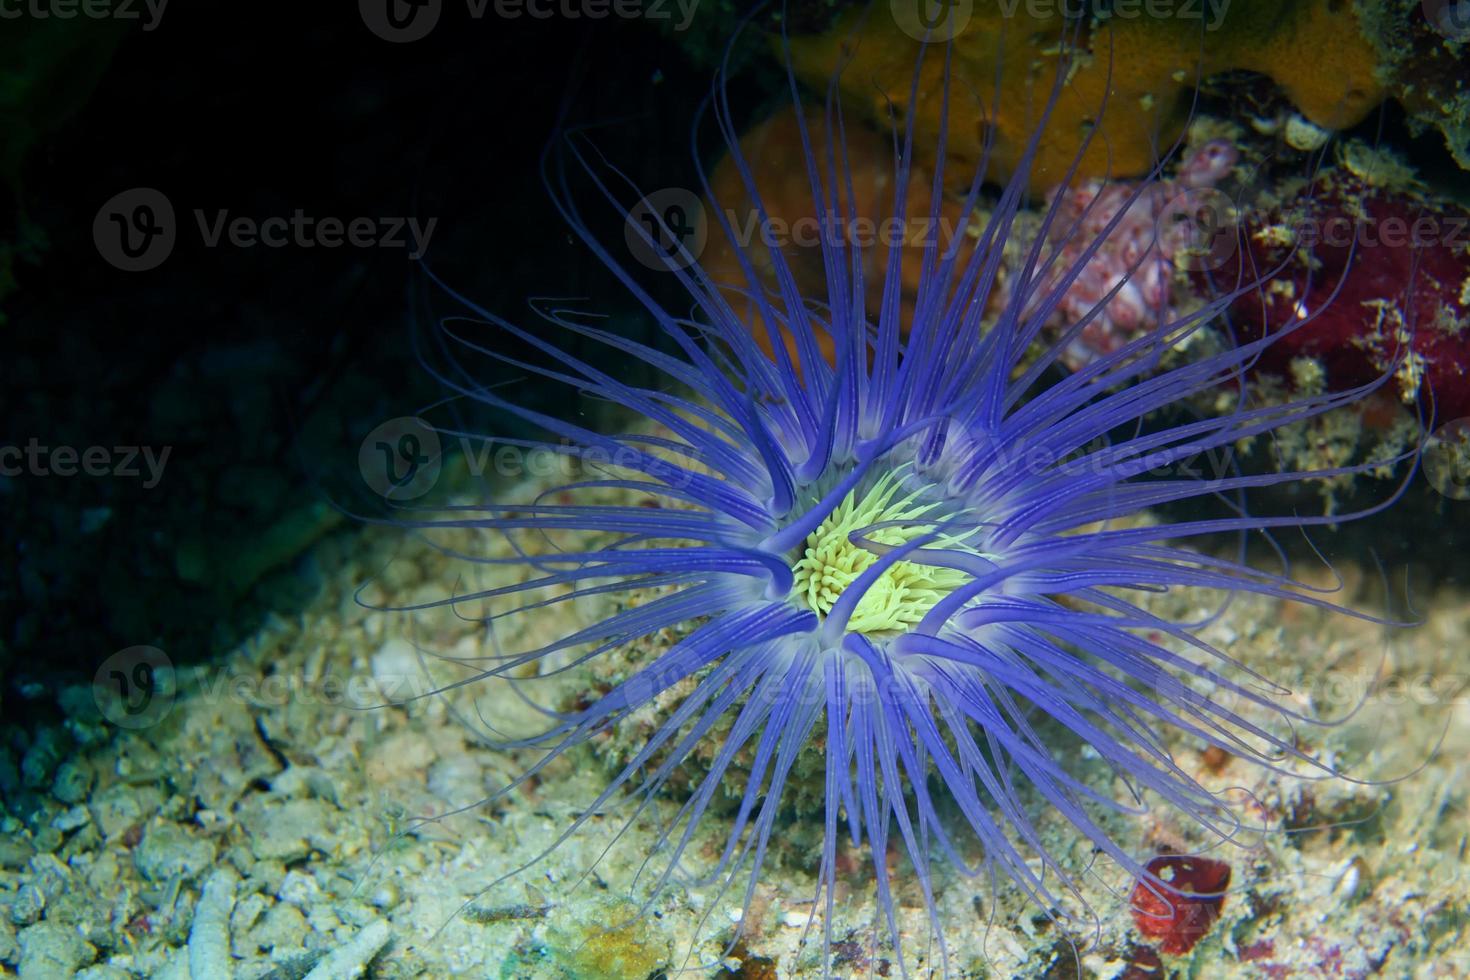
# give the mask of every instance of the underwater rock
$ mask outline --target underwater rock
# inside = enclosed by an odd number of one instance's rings
[[[205,882],[191,925],[187,949],[191,977],[229,977],[232,972],[229,933],[229,924],[235,901],[238,878],[228,864],[216,867]]]
[[[391,930],[387,923],[381,920],[376,920],[364,928],[346,944],[331,952],[316,964],[311,973],[307,974],[306,980],[334,980],[338,978],[355,978],[368,974],[369,963],[391,939]]]
[[[1470,170],[1470,67],[1470,14],[1458,0],[1424,0],[1420,3],[1360,0],[1359,13],[1366,33],[1379,51],[1380,75],[1388,80],[1390,94],[1407,110],[1409,126],[1415,133],[1433,129],[1440,133],[1448,151],[1462,169]]]
[[[306,551],[309,546],[343,522],[341,513],[320,500],[308,500],[280,514],[267,528],[255,528],[248,534],[216,541],[203,534],[186,538],[177,547],[175,555],[175,573],[185,583],[207,585],[232,600],[238,599],[270,571],[281,568]]]
[[[28,216],[26,202],[19,190],[24,165],[31,150],[83,107],[108,66],[114,50],[125,35],[128,23],[117,17],[25,16],[18,9],[5,15],[6,29],[0,36],[0,63],[6,66],[0,88],[0,130],[6,137],[0,144],[0,184],[15,192],[17,223],[13,234],[0,234],[0,305],[15,290],[17,263],[38,264],[49,243],[45,230]],[[0,306],[0,325],[7,321]]]
[[[278,860],[288,865],[299,863],[315,849],[330,853],[335,839],[329,827],[334,814],[329,804],[316,799],[287,800],[277,805],[257,803],[241,807],[238,817],[248,837],[252,855],[258,860]]]
[[[216,854],[215,847],[209,840],[191,836],[176,824],[163,823],[149,831],[134,854],[134,859],[139,872],[149,881],[162,882],[174,877],[190,879],[198,876],[214,862]]]
[[[47,922],[42,922],[19,931],[18,940],[21,952],[18,974],[23,980],[48,980],[52,978],[73,976],[83,966],[95,959],[96,950],[74,930]]]

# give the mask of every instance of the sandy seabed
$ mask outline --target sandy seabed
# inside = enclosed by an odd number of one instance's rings
[[[48,782],[41,818],[0,829],[0,973],[39,978],[483,977],[630,980],[680,976],[758,979],[819,976],[821,962],[808,928],[819,830],[788,817],[748,910],[740,909],[744,878],[722,900],[716,887],[688,887],[717,857],[729,816],[707,816],[672,885],[640,917],[636,873],[680,801],[662,798],[624,830],[628,807],[606,807],[571,838],[551,847],[607,782],[606,756],[584,746],[557,759],[521,790],[477,806],[539,758],[537,751],[495,752],[475,738],[476,726],[532,732],[538,717],[504,682],[485,682],[380,708],[466,674],[435,656],[471,657],[543,643],[606,610],[590,599],[539,617],[502,620],[494,637],[466,605],[405,613],[364,608],[404,606],[492,585],[489,575],[398,531],[367,528],[329,537],[307,559],[321,587],[300,616],[274,619],[219,664],[176,671],[177,690],[137,727],[119,728],[101,717],[92,688],[70,691],[70,734],[83,748],[65,759],[19,759],[23,775]],[[1132,882],[1038,800],[1035,820],[1045,844],[1077,873],[1083,899],[1062,902],[1070,922],[1054,923],[1014,887],[941,871],[936,888],[953,977],[1470,977],[1470,858],[1466,857],[1470,602],[1461,590],[1417,596],[1418,628],[1392,629],[1331,612],[1240,596],[1201,635],[1245,664],[1292,687],[1295,706],[1333,717],[1363,705],[1342,725],[1301,731],[1304,746],[1363,781],[1288,779],[1178,742],[1177,763],[1213,787],[1237,787],[1242,821],[1257,828],[1222,846],[1159,805],[1143,816],[1103,815],[1106,829],[1135,854],[1197,849],[1232,866],[1222,917],[1187,955],[1156,955],[1136,929],[1127,899]],[[899,976],[891,948],[871,950],[875,910],[866,855],[855,851],[838,883],[837,976]],[[896,870],[896,899],[910,974],[937,977],[939,960],[912,875]],[[1183,590],[1150,598],[1154,612],[1186,619],[1213,611],[1219,600]],[[1382,585],[1343,561],[1340,602],[1373,610]],[[534,685],[543,701],[565,703],[593,679],[582,669]],[[462,531],[437,540],[491,555],[508,547],[485,533]],[[549,849],[543,860],[509,881],[496,879]],[[730,949],[743,915],[746,936]]]

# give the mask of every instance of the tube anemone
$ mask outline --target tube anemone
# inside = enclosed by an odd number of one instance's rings
[[[567,706],[538,705],[551,722],[540,734],[493,744],[546,752],[505,795],[558,759],[647,708],[658,711],[656,728],[559,839],[625,795],[637,802],[628,822],[648,818],[677,770],[702,747],[705,766],[660,832],[652,892],[683,879],[679,867],[699,829],[718,819],[723,845],[706,881],[749,906],[777,831],[790,818],[822,822],[811,920],[819,926],[823,975],[831,975],[839,846],[867,847],[883,935],[905,975],[918,952],[901,940],[888,854],[902,854],[924,900],[941,971],[951,973],[936,872],[1007,877],[1048,911],[1076,887],[1077,872],[1049,850],[1033,825],[1037,805],[1052,807],[1120,868],[1170,893],[1099,821],[1098,811],[1136,812],[1151,797],[1228,839],[1239,825],[1232,806],[1171,759],[1170,737],[1219,748],[1260,767],[1337,772],[1299,749],[1293,727],[1319,722],[1199,634],[1200,622],[1169,622],[1144,608],[1147,594],[1188,586],[1330,606],[1291,578],[1191,547],[1203,538],[1346,521],[1362,514],[1255,516],[1244,510],[1245,492],[1370,468],[1187,475],[1181,464],[1353,403],[1387,381],[1271,405],[1252,401],[1247,372],[1278,335],[1231,341],[1199,355],[1165,358],[1271,277],[1271,269],[1222,285],[1208,302],[1067,373],[1052,369],[1110,297],[1057,336],[1042,330],[1098,246],[1078,239],[1082,222],[1050,207],[996,313],[999,263],[1030,193],[1026,178],[1046,117],[982,219],[985,161],[962,181],[960,203],[971,248],[924,247],[923,272],[909,303],[900,294],[899,245],[860,245],[839,232],[857,213],[844,149],[842,108],[835,84],[820,107],[822,127],[801,126],[806,181],[819,222],[824,291],[804,294],[783,248],[740,244],[729,221],[720,218],[744,281],[720,284],[682,249],[665,257],[694,312],[673,313],[592,233],[568,186],[577,167],[612,206],[629,207],[641,194],[574,135],[546,163],[547,184],[571,227],[637,298],[667,343],[641,344],[565,311],[544,311],[547,325],[608,356],[588,357],[466,301],[489,338],[446,324],[446,348],[461,355],[440,378],[452,391],[546,432],[542,445],[577,462],[586,476],[532,500],[402,517],[401,526],[545,535],[557,547],[477,559],[510,583],[445,599],[459,609],[494,602],[493,628],[525,617],[553,623],[564,604],[595,596],[636,596],[590,626],[567,628],[545,643],[475,659],[461,685],[502,678],[530,702],[537,679],[641,645],[658,651],[615,684]],[[525,407],[474,381],[466,355],[506,361],[581,396],[611,402],[646,421],[634,434],[610,434]],[[707,106],[760,221],[770,217],[735,132],[720,73]],[[910,218],[912,131],[895,125],[888,217]],[[1135,791],[1121,802],[1081,771],[1082,744]],[[782,813],[794,778],[817,780],[821,816]],[[1236,394],[1223,415],[1184,411],[1194,397],[1218,389]],[[926,216],[936,222],[947,185],[941,137]],[[884,272],[878,308],[870,307],[866,268],[875,248]],[[629,383],[614,362],[639,363],[662,380],[648,386]],[[497,335],[539,352],[536,363],[506,354]],[[733,783],[737,806],[714,814],[716,790]],[[813,778],[799,761],[815,742],[824,747]],[[656,507],[607,502],[610,494],[640,495]],[[946,45],[928,45],[921,57],[949,61]],[[1134,195],[1163,178],[1167,154]],[[916,66],[906,119],[919,90]],[[1065,64],[1049,97],[1063,92]]]

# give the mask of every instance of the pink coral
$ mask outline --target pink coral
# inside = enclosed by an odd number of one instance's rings
[[[1210,140],[1183,160],[1174,179],[1152,182],[1089,180],[1075,187],[1057,187],[1047,197],[1047,207],[1056,206],[1059,219],[1051,223],[1048,241],[1057,249],[1049,267],[1053,276],[1072,275],[1048,322],[1057,330],[1088,320],[1064,352],[1063,361],[1073,370],[1116,350],[1140,334],[1158,327],[1175,315],[1173,296],[1176,269],[1217,266],[1224,257],[1214,246],[1223,236],[1231,210],[1229,201],[1213,187],[1231,172],[1238,157],[1236,149],[1224,140]],[[1079,273],[1071,271],[1089,248],[1096,248]]]

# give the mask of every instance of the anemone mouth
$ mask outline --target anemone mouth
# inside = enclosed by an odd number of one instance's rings
[[[974,545],[975,529],[944,530],[964,518],[964,512],[926,487],[907,488],[898,472],[890,469],[868,484],[854,487],[794,551],[792,598],[825,621],[850,587],[863,591],[846,616],[845,631],[877,638],[896,635],[917,625],[936,604],[971,579],[967,572],[925,562],[919,551],[929,542],[945,549],[983,555]],[[907,547],[909,556],[891,562],[875,576],[863,577],[889,549]]]

